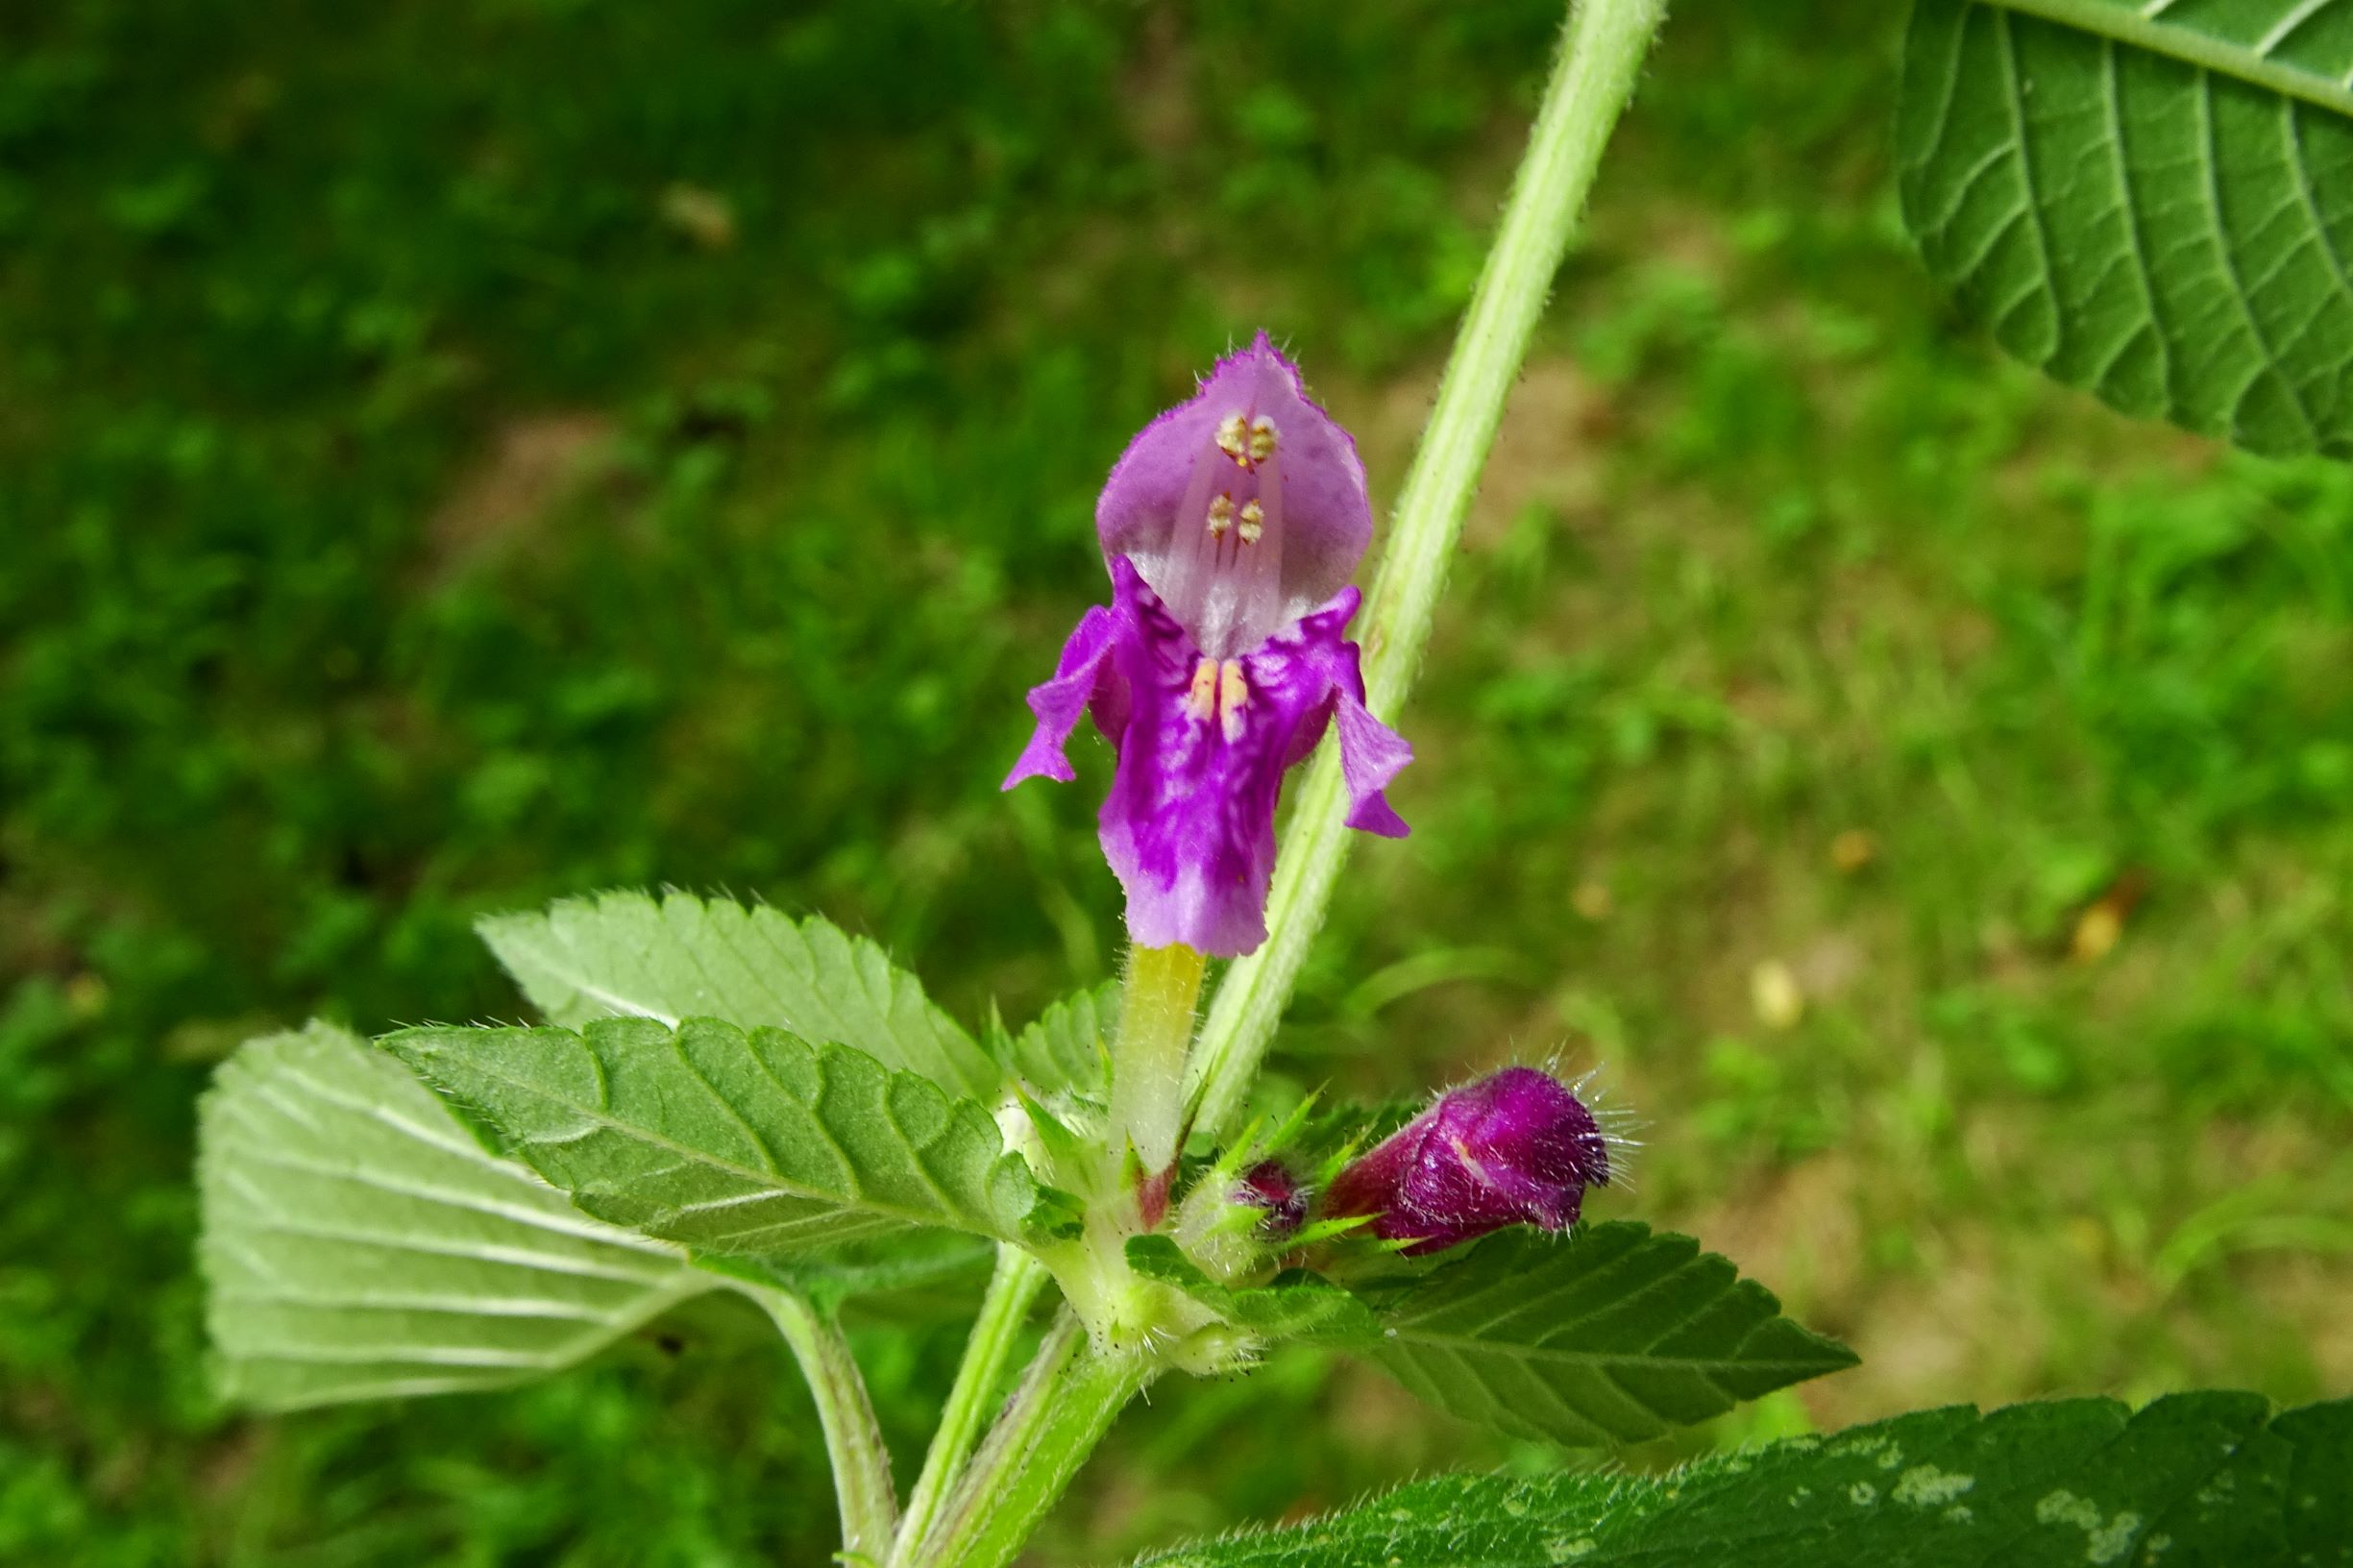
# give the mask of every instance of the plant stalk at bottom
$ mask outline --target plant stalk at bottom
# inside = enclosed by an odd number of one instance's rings
[[[912,1554],[945,1506],[989,1416],[993,1396],[1015,1350],[1020,1328],[1049,1276],[1044,1264],[1016,1245],[1000,1245],[998,1259],[918,1482],[909,1496],[891,1558],[892,1568],[905,1568],[916,1560]]]
[[[1150,1383],[1160,1368],[1141,1354],[1108,1356],[1095,1352],[1076,1316],[1066,1310],[1048,1334],[1008,1407],[979,1451],[929,1535],[907,1559],[912,1568],[1002,1568],[1015,1557],[1130,1400]]]
[[[846,1559],[853,1564],[884,1563],[898,1521],[888,1455],[864,1381],[837,1321],[807,1300],[781,1289],[751,1288],[748,1292],[767,1311],[801,1366],[818,1411],[838,1497]]]

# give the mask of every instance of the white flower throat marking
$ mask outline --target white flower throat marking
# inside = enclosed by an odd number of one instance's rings
[[[1163,584],[1154,584],[1170,609],[1194,636],[1203,653],[1213,660],[1231,659],[1256,646],[1282,625],[1282,440],[1272,417],[1244,408],[1224,414],[1197,457],[1176,519]]]

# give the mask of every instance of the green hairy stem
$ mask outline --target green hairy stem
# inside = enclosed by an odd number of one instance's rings
[[[1632,93],[1642,61],[1664,13],[1666,0],[1581,0],[1572,6],[1562,43],[1500,228],[1443,378],[1431,421],[1402,493],[1386,552],[1368,597],[1362,640],[1368,701],[1375,712],[1393,717],[1411,686],[1443,579],[1505,405],[1597,170],[1602,148]],[[1132,954],[1112,1094],[1111,1147],[1116,1159],[1132,1144],[1148,1173],[1173,1158],[1188,1104],[1207,1131],[1225,1131],[1240,1108],[1323,913],[1347,846],[1344,785],[1336,747],[1323,747],[1304,783],[1278,862],[1268,914],[1270,941],[1231,968],[1182,1078],[1204,961],[1189,949],[1140,949]],[[1066,1310],[1024,1376],[1020,1388],[943,1504],[929,1464],[893,1563],[907,1568],[999,1568],[1012,1559],[1126,1404],[1160,1369],[1149,1352],[1106,1354],[1091,1346],[1077,1319]],[[1001,1354],[986,1309],[971,1354]],[[993,1379],[958,1377],[960,1395]]]
[[[1143,1355],[1107,1356],[1094,1351],[1076,1317],[1066,1311],[1042,1344],[1021,1384],[932,1531],[904,1560],[930,1568],[1000,1568],[1012,1560],[1130,1400],[1148,1384],[1159,1369]]]
[[[1666,10],[1666,0],[1583,0],[1573,7],[1564,41],[1498,232],[1444,374],[1430,421],[1399,500],[1382,566],[1366,598],[1361,638],[1368,707],[1392,722],[1409,691],[1430,630],[1438,595],[1505,405],[1595,176],[1605,140],[1633,91],[1641,63]],[[1269,941],[1232,966],[1213,999],[1187,1081],[1199,1128],[1222,1133],[1240,1110],[1318,928],[1353,835],[1342,825],[1348,799],[1336,747],[1325,747],[1310,767],[1283,838],[1268,903]]]
[[[864,1382],[837,1322],[802,1298],[781,1290],[760,1288],[747,1291],[767,1311],[801,1366],[817,1408],[839,1499],[845,1558],[851,1563],[883,1563],[898,1522],[888,1456]]]
[[[918,1482],[908,1499],[892,1562],[895,1566],[914,1562],[909,1551],[928,1532],[948,1497],[991,1412],[992,1397],[1017,1346],[1021,1326],[1049,1276],[1043,1264],[1017,1246],[1001,1246],[996,1264]]]

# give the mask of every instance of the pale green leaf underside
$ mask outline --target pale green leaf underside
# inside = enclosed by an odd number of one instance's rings
[[[688,1265],[682,1250],[592,1219],[525,1167],[494,1157],[406,1069],[341,1030],[315,1023],[304,1032],[250,1041],[225,1064],[201,1106],[198,1169],[208,1318],[224,1396],[269,1409],[500,1386],[574,1364],[681,1299],[723,1283]]]
[[[966,1030],[928,1000],[915,977],[894,967],[879,947],[813,916],[797,921],[772,909],[672,892],[659,899],[626,891],[554,902],[546,912],[487,917],[477,928],[535,1006],[552,1023],[576,1030],[600,1017],[643,1017],[673,1027],[688,1017],[717,1017],[744,1029],[772,1025],[807,1040],[849,1044],[885,1065],[928,1076],[952,1093],[989,1100],[1001,1087],[1001,1072]]]
[[[1585,1473],[1544,1478],[1456,1477],[1412,1483],[1345,1511],[1282,1530],[1187,1546],[1142,1559],[1153,1568],[1518,1568],[1566,1564],[1591,1568],[2115,1568],[2202,1564],[2232,1568],[2353,1564],[2353,1401],[2310,1407],[2274,1417],[2257,1395],[2203,1392],[2162,1399],[2133,1415],[2114,1401],[2079,1400],[2013,1407],[1983,1417],[1966,1407],[1920,1412],[1822,1439],[1804,1438],[1703,1460],[1665,1478]]]
[[[2353,0],[1918,0],[1907,43],[1899,138],[1903,211],[1932,273],[2016,355],[2129,413],[2160,417],[2268,453],[2353,451]]]
[[[592,1020],[582,1034],[556,1028],[418,1028],[386,1037],[380,1043],[409,1064],[500,1151],[520,1159],[599,1218],[703,1252],[750,1256],[794,1253],[927,1226],[1012,1239],[1034,1202],[1035,1185],[1019,1156],[1006,1153],[990,1114],[971,1100],[951,1100],[925,1077],[887,1068],[864,1052],[835,1043],[813,1045],[777,1028],[745,1031],[712,1018],[688,1018],[674,1031],[650,1018]]]
[[[1499,1233],[1435,1272],[1391,1285],[1362,1287],[1383,1327],[1366,1353],[1409,1388],[1443,1410],[1512,1433],[1581,1447],[1643,1441],[1788,1384],[1855,1364],[1852,1352],[1784,1318],[1772,1294],[1685,1237],[1654,1234],[1638,1223],[1617,1222],[1581,1228],[1563,1239],[1522,1229]]]

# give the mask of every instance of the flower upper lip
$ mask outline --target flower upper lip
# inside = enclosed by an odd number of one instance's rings
[[[1248,347],[1219,361],[1192,398],[1159,416],[1133,440],[1113,469],[1096,507],[1097,537],[1106,558],[1129,558],[1205,653],[1222,659],[1244,651],[1328,600],[1350,578],[1370,542],[1372,518],[1364,470],[1351,438],[1304,390],[1298,371],[1262,331]]]

